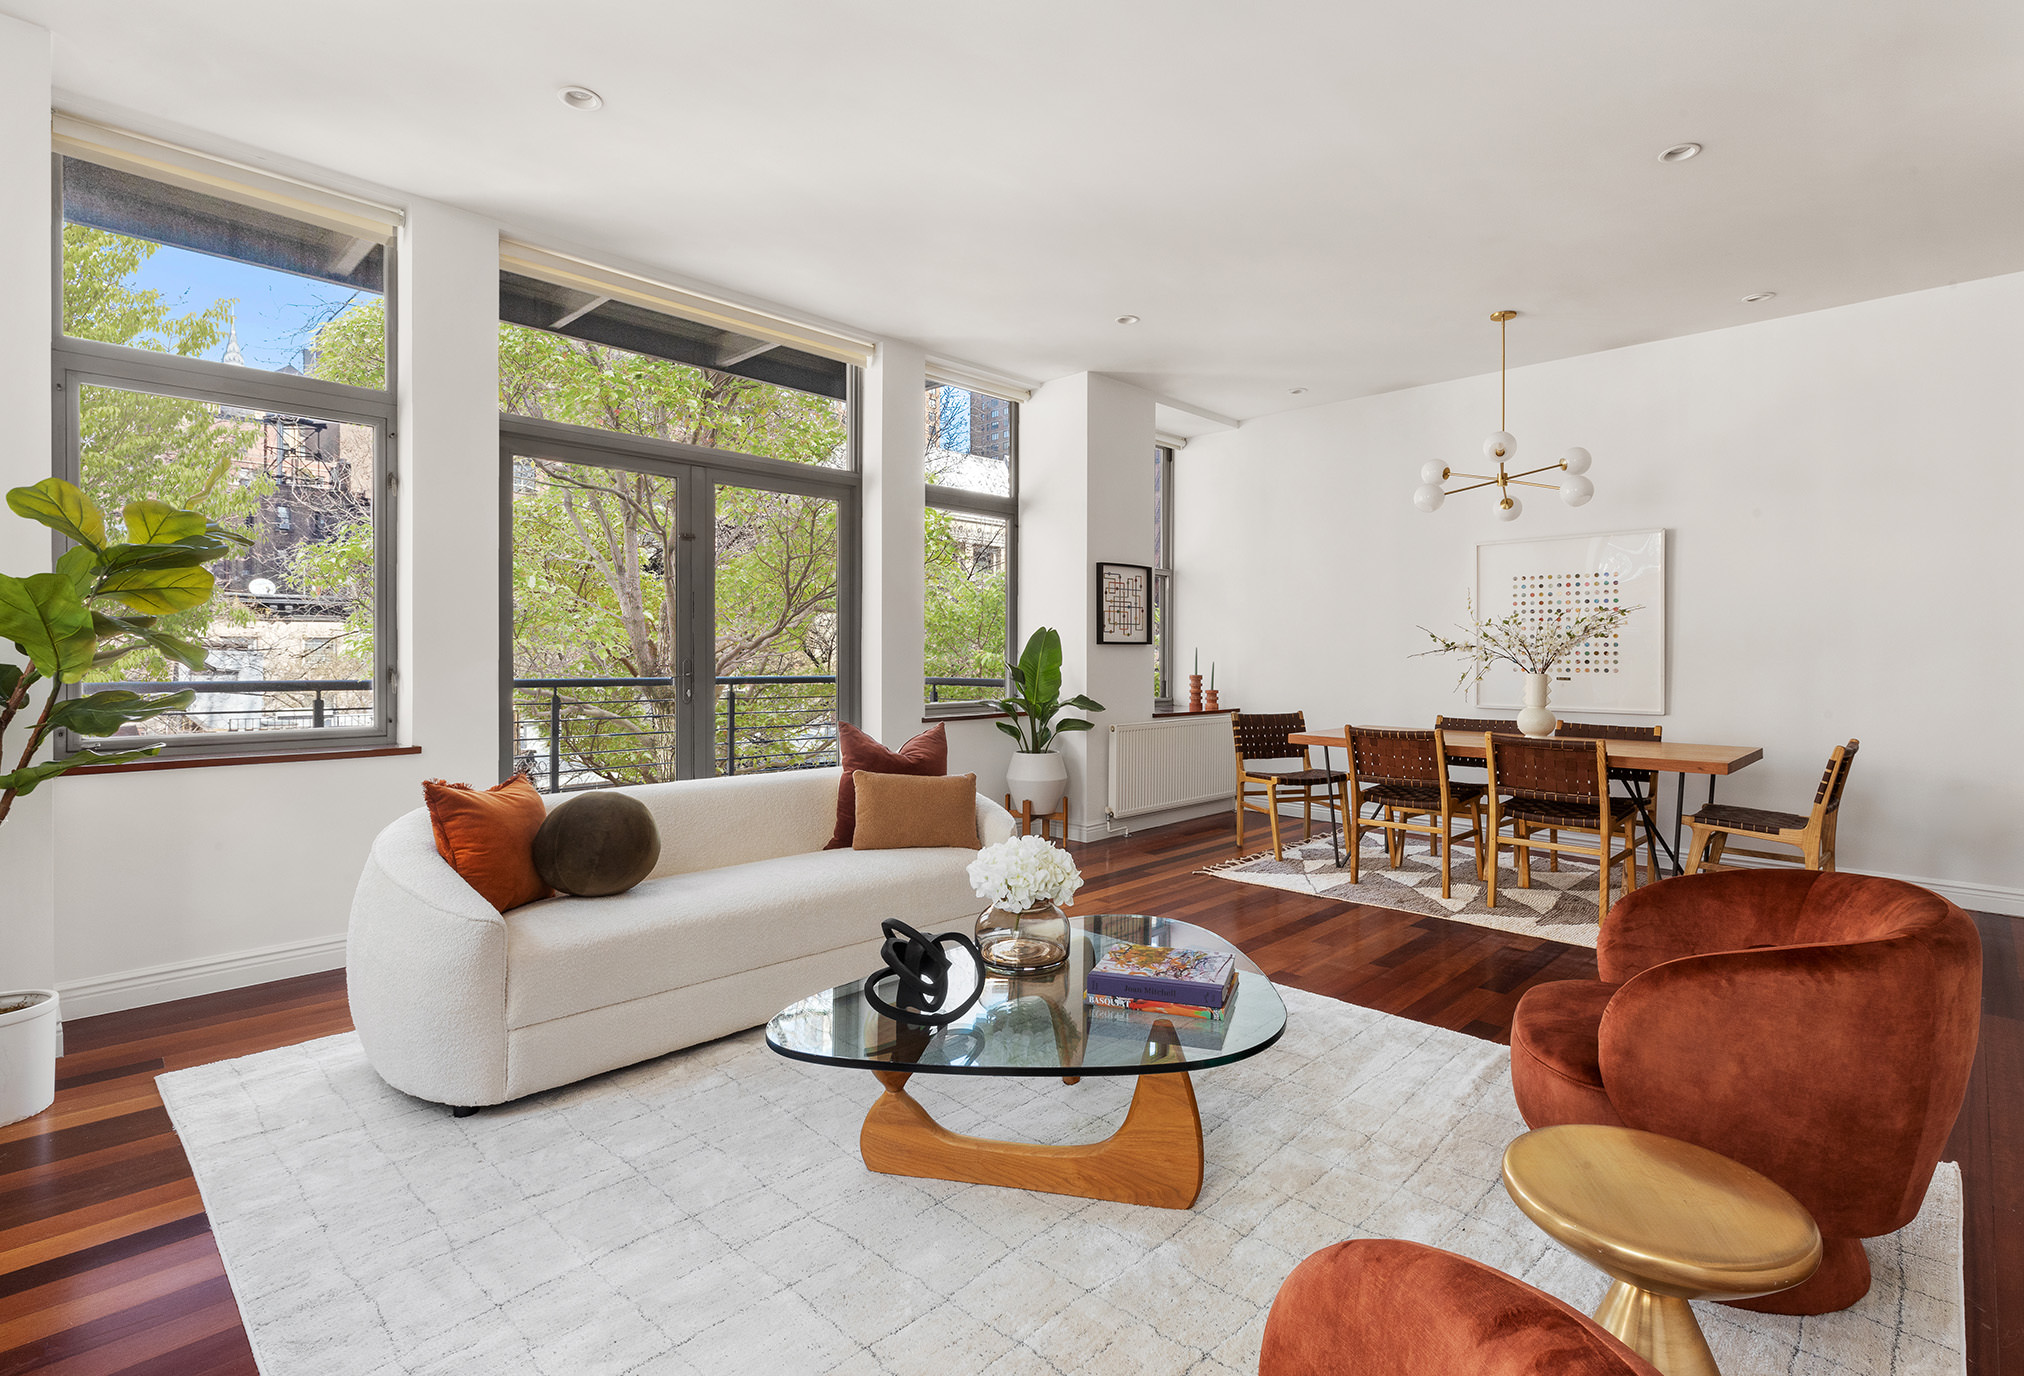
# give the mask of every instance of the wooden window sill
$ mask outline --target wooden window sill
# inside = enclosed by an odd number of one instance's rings
[[[94,774],[108,774],[222,766],[254,765],[336,759],[359,759],[420,754],[421,746],[405,746],[257,754],[247,754],[155,759],[108,765],[81,766],[68,772],[64,777]]]
[[[924,715],[921,720],[923,724],[944,723],[954,721],[1009,719],[1011,714],[999,711],[987,712],[954,712],[931,716]]]
[[[1156,720],[1171,717],[1194,716],[1226,715],[1241,709],[1231,708],[1205,709],[1198,712],[1182,708],[1177,708],[1166,710],[1156,710],[1153,715]]]

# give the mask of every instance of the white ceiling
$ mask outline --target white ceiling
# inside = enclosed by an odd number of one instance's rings
[[[2024,269],[2024,5],[2015,0],[1696,0],[1374,2],[1182,0],[584,0],[205,0],[0,0],[0,7],[53,31],[59,106],[250,148],[488,214],[514,229],[635,261],[1034,380],[1098,369],[1193,406],[1241,418],[1495,369],[1494,308],[1514,307],[1513,366]],[[607,106],[585,115],[555,99],[565,82],[594,86]],[[1706,144],[1700,159],[1662,166],[1655,154],[1684,139]],[[1752,308],[1737,298],[1767,288],[1778,300]]]

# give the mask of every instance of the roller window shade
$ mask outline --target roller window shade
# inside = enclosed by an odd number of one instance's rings
[[[66,220],[135,238],[280,270],[348,287],[385,292],[387,248],[402,218],[397,210],[70,117],[57,116],[53,128],[53,146],[62,159],[63,213]]]
[[[501,244],[502,317],[519,323],[840,398],[846,394],[849,367],[868,365],[876,349],[874,340],[508,239]]]
[[[950,361],[930,358],[926,364],[926,377],[929,385],[946,385],[1016,403],[1023,403],[1031,399],[1031,388],[1016,380]]]

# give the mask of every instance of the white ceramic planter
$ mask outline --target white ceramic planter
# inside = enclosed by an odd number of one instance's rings
[[[1,1002],[26,995],[37,1000],[29,1006],[0,1015],[0,1124],[12,1123],[36,1114],[51,1106],[55,1091],[55,1066],[59,1003],[56,990],[19,990],[0,995]]]
[[[1557,719],[1548,708],[1550,684],[1549,676],[1543,673],[1525,674],[1524,707],[1517,715],[1516,721],[1520,731],[1528,737],[1551,737],[1557,726]]]
[[[1014,752],[1007,770],[1007,789],[1015,811],[1021,802],[1031,800],[1034,815],[1050,815],[1058,810],[1067,790],[1068,778],[1065,759],[1053,751],[1036,752]]]

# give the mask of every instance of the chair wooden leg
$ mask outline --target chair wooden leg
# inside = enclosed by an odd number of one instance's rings
[[[1312,841],[1313,804],[1313,794],[1312,785],[1303,785],[1303,807],[1304,819],[1303,842]]]
[[[1624,893],[1628,894],[1635,891],[1639,884],[1637,869],[1638,850],[1635,817],[1626,819],[1623,830],[1625,849],[1624,863],[1625,869]],[[1654,870],[1653,878],[1657,878]]]
[[[1702,853],[1708,841],[1707,832],[1701,824],[1690,823],[1690,838],[1686,853],[1683,857],[1683,874],[1692,875],[1699,871],[1702,860]]]
[[[1479,840],[1479,849],[1484,839],[1488,842],[1489,848],[1486,880],[1487,884],[1486,906],[1494,909],[1497,905],[1497,881],[1501,819],[1493,800],[1489,808],[1489,822],[1487,836]]]
[[[1556,874],[1559,870],[1559,850],[1551,850],[1549,854],[1549,869]],[[1550,828],[1548,834],[1550,843],[1557,845],[1559,837],[1558,828]]]
[[[1239,856],[1243,854],[1246,831],[1246,813],[1249,809],[1245,791],[1241,782],[1238,789],[1236,827],[1236,848]]]
[[[1612,839],[1610,831],[1604,830],[1599,834],[1599,847],[1601,854],[1599,858],[1598,891],[1598,924],[1606,918],[1610,903],[1612,865],[1609,857]]]
[[[1448,900],[1451,896],[1451,876],[1450,872],[1452,848],[1450,832],[1452,825],[1452,818],[1450,812],[1444,809],[1439,815],[1441,847],[1440,852],[1441,874],[1441,897]]]
[[[1522,844],[1517,847],[1517,855],[1520,887],[1528,889],[1531,887],[1530,874],[1530,845]],[[1514,835],[1522,840],[1529,840],[1532,830],[1530,825],[1522,820],[1514,824]]]
[[[1722,831],[1715,831],[1712,835],[1709,850],[1708,863],[1719,866],[1725,852],[1727,837],[1727,833]]]
[[[1348,833],[1346,843],[1350,881],[1353,885],[1359,882],[1360,843],[1364,825],[1359,811],[1350,814],[1347,826]]]
[[[1486,873],[1486,859],[1485,812],[1481,799],[1476,799],[1471,804],[1472,824],[1475,828],[1475,859],[1478,881],[1484,880]],[[1487,853],[1490,858],[1494,860],[1494,850]]]
[[[1277,791],[1278,786],[1276,782],[1268,785],[1267,791],[1269,810],[1268,816],[1273,853],[1275,861],[1283,859],[1279,806]]]

